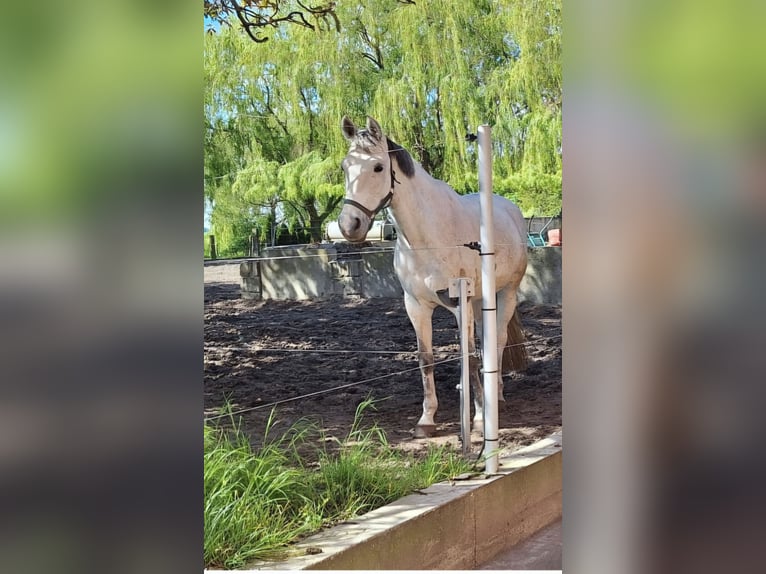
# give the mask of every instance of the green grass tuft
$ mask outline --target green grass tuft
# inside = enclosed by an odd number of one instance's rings
[[[354,423],[346,438],[338,442],[336,453],[319,446],[313,447],[317,464],[309,467],[298,454],[301,447],[306,448],[313,427],[303,423],[295,425],[278,437],[269,436],[274,423],[273,412],[260,448],[254,449],[245,435],[235,423],[231,431],[206,425],[204,429],[204,560],[207,568],[239,569],[254,559],[269,559],[285,555],[287,545],[308,534],[392,502],[414,491],[465,472],[472,466],[447,446],[430,448],[423,459],[402,452],[390,446],[382,429],[376,425],[361,427],[364,411],[373,405],[367,399],[358,407]]]

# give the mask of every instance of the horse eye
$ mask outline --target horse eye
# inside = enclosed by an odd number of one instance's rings
[[[383,166],[382,164],[378,164],[374,167],[374,171],[376,172],[380,172],[383,170]]]

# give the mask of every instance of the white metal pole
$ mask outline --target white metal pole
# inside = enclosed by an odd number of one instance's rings
[[[489,475],[498,471],[498,461],[497,450],[499,445],[498,430],[498,367],[496,291],[493,212],[491,128],[487,124],[478,127],[479,187],[480,194],[481,222],[480,237],[482,270],[483,376],[484,398],[484,452],[486,459],[486,471]]]

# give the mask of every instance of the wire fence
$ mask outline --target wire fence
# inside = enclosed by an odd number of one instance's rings
[[[262,405],[255,406],[205,418],[206,422],[212,420],[242,414],[247,412],[269,408],[285,403],[304,399],[341,390],[347,388],[370,383],[419,370],[419,366],[392,373],[390,373],[339,386],[285,399]],[[458,357],[434,362],[434,366],[460,360],[462,357]]]
[[[298,259],[319,258],[328,258],[327,251],[319,253],[307,253],[306,250],[333,249],[338,250],[332,255],[339,256],[361,256],[384,253],[394,253],[394,246],[368,247],[353,247],[353,244],[327,241],[326,243],[310,244],[281,245],[264,248],[263,252],[271,250],[275,252],[287,249],[304,249],[303,253],[288,255],[273,255],[262,252],[260,256],[251,257],[247,255],[230,258],[233,260],[252,259],[272,261]],[[408,248],[409,251],[420,252],[430,252],[443,250],[470,249],[480,253],[476,245],[465,245],[436,246]],[[495,247],[515,246],[517,244],[505,243],[495,243]],[[226,259],[216,258],[215,261],[222,262]],[[206,261],[213,260],[206,257]]]
[[[292,402],[330,393],[357,386],[376,382],[420,370],[421,366],[418,366],[353,382],[301,395],[233,411],[228,411],[222,414],[205,417],[205,422],[242,414],[253,411],[276,407],[282,404]],[[247,346],[232,346],[206,345],[206,349],[250,351],[271,353],[284,352],[347,354],[417,354],[417,351],[406,351],[352,350],[318,349],[283,348],[271,348]],[[433,362],[432,366],[436,366],[462,360],[462,353],[454,353],[458,356],[452,357]],[[503,346],[503,350],[518,346],[531,346],[537,344],[532,341],[521,342]],[[548,338],[554,339],[562,337],[561,333]],[[559,328],[551,330],[558,332]],[[478,348],[475,356],[479,355]],[[440,354],[452,354],[450,353],[436,353]]]
[[[346,355],[393,355],[416,356],[418,351],[406,350],[334,349],[287,347],[266,347],[259,345],[218,345],[205,343],[205,351],[234,351],[254,353],[304,353]],[[282,404],[338,391],[352,387],[375,382],[419,370],[418,366],[338,386],[243,409],[237,411],[206,417],[204,421],[210,421],[238,414],[275,407]],[[330,245],[339,249],[333,255],[337,258],[348,256],[361,256],[370,254],[393,253],[394,247],[378,247],[356,248],[344,243]],[[271,256],[264,254],[256,259],[275,260],[284,260],[314,258],[318,257],[327,258],[329,253],[304,253]],[[447,246],[434,246],[414,248],[413,251],[425,251],[467,249],[476,249],[476,245],[451,245]],[[434,366],[461,360],[461,353],[440,352],[436,355],[447,355],[447,357],[433,363]],[[531,346],[537,344],[533,341],[506,345],[504,349],[524,345]],[[327,243],[308,247],[308,249],[326,247]],[[506,243],[496,243],[496,247],[517,245]],[[281,246],[273,249],[288,249],[292,246]],[[561,338],[561,333],[548,338]],[[560,326],[552,331],[560,332]]]

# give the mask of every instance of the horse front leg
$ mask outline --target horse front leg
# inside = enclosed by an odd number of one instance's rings
[[[420,304],[412,297],[405,295],[405,308],[416,333],[418,348],[418,355],[424,394],[422,415],[415,428],[414,434],[415,438],[425,438],[433,436],[437,430],[434,418],[438,405],[434,380],[434,363],[432,343],[432,318],[433,308]]]

